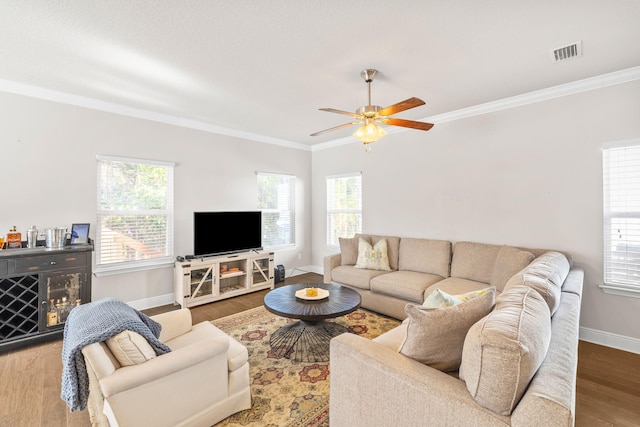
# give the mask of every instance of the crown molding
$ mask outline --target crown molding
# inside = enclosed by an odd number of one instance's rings
[[[304,144],[253,133],[185,118],[122,105],[101,100],[67,93],[0,79],[0,91],[49,101],[132,117],[192,129],[254,141],[303,150],[310,151],[310,147]]]
[[[91,98],[66,93],[6,80],[0,78],[0,91],[55,102],[97,110],[212,133],[312,152],[352,143],[354,139],[349,136],[310,146],[292,141],[280,139],[171,115],[135,108]],[[624,83],[640,80],[640,66],[630,68],[523,94],[424,118],[419,120],[437,124],[444,123],[535,103]],[[387,127],[387,133],[391,134],[409,131],[407,129],[396,127]]]
[[[619,84],[640,80],[640,66],[626,69],[547,88],[540,90],[477,105],[425,118],[418,120],[438,124],[462,119],[540,102],[588,91],[599,89]],[[355,142],[351,136],[330,141],[312,146],[311,151],[318,151]],[[386,127],[387,133],[390,134],[409,131],[409,129],[395,127],[391,128]]]

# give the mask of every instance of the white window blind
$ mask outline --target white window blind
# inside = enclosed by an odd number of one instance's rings
[[[173,163],[113,157],[97,156],[97,204],[96,273],[118,272],[124,270],[149,268],[163,264],[172,263],[173,257]]]
[[[603,152],[604,254],[604,283],[602,287],[605,292],[640,297],[640,140],[625,141],[605,146]]]
[[[295,205],[294,201],[295,187],[295,176],[289,175],[258,172],[257,177],[258,190],[257,199],[258,207],[262,212],[262,243],[265,248],[270,248],[293,245],[295,244]]]
[[[353,237],[354,234],[362,232],[362,175],[359,173],[348,174],[335,176],[330,176],[326,178],[327,211],[326,233],[326,246],[335,247],[339,246],[338,237]]]

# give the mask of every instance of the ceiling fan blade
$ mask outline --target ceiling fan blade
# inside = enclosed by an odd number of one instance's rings
[[[384,120],[384,123],[388,125],[405,127],[410,128],[427,131],[432,128],[435,124],[428,123],[409,120],[394,118],[389,118]]]
[[[378,114],[384,116],[389,116],[415,107],[420,106],[426,103],[419,98],[413,97],[408,99],[382,109],[382,110],[378,111]]]
[[[355,125],[360,124],[359,122],[350,122],[352,123],[347,123],[334,127],[327,129],[311,134],[311,136],[317,136],[326,133],[344,128]]]
[[[356,118],[360,119],[361,117],[361,115],[354,113],[346,111],[334,109],[332,108],[321,108],[318,110],[329,112],[341,114],[350,116]]]

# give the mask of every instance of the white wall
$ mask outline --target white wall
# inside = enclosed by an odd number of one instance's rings
[[[310,188],[311,152],[250,141],[77,107],[10,94],[0,93],[0,229],[0,233],[5,233],[15,224],[26,240],[26,230],[34,223],[39,229],[55,226],[70,227],[73,222],[90,222],[92,239],[96,231],[96,155],[109,155],[176,162],[174,178],[175,210],[175,255],[193,253],[193,212],[197,210],[256,210],[256,171],[294,174],[297,178],[296,193],[297,246],[288,251],[276,251],[275,262],[291,268],[310,264]],[[93,278],[93,300],[113,295],[129,302],[166,303],[166,297],[173,293],[173,268],[165,268],[148,271]]]
[[[550,248],[572,252],[576,264],[586,270],[581,327],[640,340],[640,300],[604,294],[598,287],[602,277],[602,198],[601,145],[606,142],[640,137],[640,82],[633,82],[438,125],[428,132],[411,131],[390,135],[373,145],[373,154],[366,154],[358,143],[312,152],[259,143],[0,92],[0,233],[15,225],[24,233],[28,227],[70,226],[74,222],[92,222],[91,237],[95,237],[95,156],[99,154],[173,161],[177,163],[175,174],[176,254],[192,253],[192,212],[196,210],[247,209],[255,208],[255,171],[287,173],[297,175],[297,248],[276,254],[276,261],[290,269],[311,264],[319,267],[328,251],[325,246],[325,175],[363,171],[364,232]],[[154,301],[172,293],[172,269],[167,269],[94,278],[93,299],[116,295],[126,301]]]
[[[322,265],[322,257],[329,253],[324,244],[325,228],[325,179],[327,175],[358,171],[363,172],[363,232],[373,233],[557,249],[572,253],[576,265],[584,268],[586,273],[581,320],[581,327],[640,339],[640,299],[604,294],[598,287],[603,277],[602,254],[602,191],[601,146],[605,142],[640,137],[640,82],[633,82],[438,125],[428,132],[411,131],[390,135],[375,143],[371,154],[365,153],[359,143],[314,152],[312,182],[313,236],[313,264]]]

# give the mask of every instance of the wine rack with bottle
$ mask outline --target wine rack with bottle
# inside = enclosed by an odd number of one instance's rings
[[[0,352],[62,336],[65,322],[72,309],[79,305],[91,301],[91,252],[94,247],[90,244],[51,250],[43,247],[0,250]]]
[[[175,262],[175,271],[174,288],[175,302],[183,307],[190,307],[244,294],[267,288],[273,288],[274,284],[273,275],[273,268],[274,256],[273,252],[259,251],[252,251],[244,253],[222,256],[202,257],[189,260]]]

